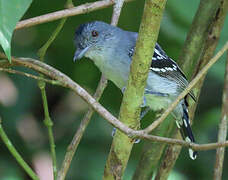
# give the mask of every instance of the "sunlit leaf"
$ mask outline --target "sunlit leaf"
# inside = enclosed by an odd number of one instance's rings
[[[32,0],[0,0],[0,43],[7,56],[10,62],[11,60],[11,40],[14,28],[15,28],[16,24],[20,19],[23,15],[29,6],[31,4]]]

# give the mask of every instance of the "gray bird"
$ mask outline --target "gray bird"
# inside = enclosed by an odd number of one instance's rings
[[[126,87],[130,68],[131,60],[133,55],[138,33],[135,32],[125,31],[117,27],[112,26],[106,23],[98,21],[92,22],[80,25],[76,30],[74,39],[76,47],[76,51],[74,55],[74,61],[83,57],[84,56],[91,59],[108,80],[112,81],[116,86],[122,90]],[[156,43],[145,90],[144,97],[144,105],[155,111],[165,110],[178,96],[187,86],[188,82],[184,74],[175,62],[170,58],[166,54],[159,45],[160,44]],[[187,95],[177,106],[172,113],[176,120],[177,127],[179,128],[184,140],[188,142],[195,142],[190,123],[188,112]],[[189,149],[189,154],[192,160],[197,158],[197,153],[191,149]],[[189,95],[195,100],[194,96],[191,91],[188,95]]]

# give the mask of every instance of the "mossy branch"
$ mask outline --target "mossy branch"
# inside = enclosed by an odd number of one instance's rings
[[[160,22],[162,18],[163,11],[167,0],[146,0],[145,3],[144,11],[135,50],[130,70],[129,80],[124,94],[119,116],[121,122],[130,127],[134,129],[139,128],[140,107],[143,101],[144,87],[145,89],[146,81],[148,75],[154,48],[156,42],[160,27]],[[110,152],[106,163],[104,175],[103,179],[122,179],[124,171],[127,165],[128,160],[135,140],[130,138],[121,132],[117,131],[114,137]]]

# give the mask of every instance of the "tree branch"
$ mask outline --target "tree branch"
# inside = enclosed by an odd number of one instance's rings
[[[155,45],[159,31],[160,27],[160,22],[162,18],[163,11],[167,0],[146,0],[145,3],[143,15],[138,37],[136,44],[135,52],[133,56],[130,71],[128,83],[124,94],[121,106],[120,113],[119,117],[121,122],[134,129],[139,127],[140,106],[141,106],[143,99],[144,91],[147,79]],[[124,134],[119,131],[118,130],[115,134],[109,155],[106,163],[104,175],[103,179],[122,179],[123,174],[127,164],[134,142],[135,141],[128,137]]]
[[[225,76],[223,93],[222,104],[222,114],[219,126],[218,138],[218,142],[224,142],[226,141],[227,133],[227,128],[228,122],[227,124],[228,118],[228,53],[227,51],[227,56],[226,67]],[[225,148],[224,147],[222,148],[218,148],[216,151],[216,158],[214,170],[214,180],[218,180],[222,179],[223,164],[225,152]]]
[[[67,9],[62,10],[51,13],[50,13],[32,18],[20,21],[16,26],[15,30],[19,29],[29,27],[40,24],[45,23],[63,18],[64,18],[81,14],[89,13],[89,12],[105,8],[114,4],[114,1],[112,0],[101,0],[103,1],[99,1],[92,3],[87,3],[73,8]],[[129,2],[133,0],[131,0],[126,0],[126,2]]]
[[[16,74],[28,77],[29,78],[36,79],[34,80],[39,80],[43,81],[52,85],[57,85],[61,86],[61,83],[57,82],[59,81],[47,79],[39,76],[32,75],[32,74],[19,71],[12,69],[4,68],[0,68],[0,71],[7,72],[12,74]]]
[[[212,143],[199,145],[194,143],[189,143],[182,140],[161,137],[150,135],[141,130],[135,130],[130,128],[124,124],[116,118],[101,105],[90,95],[81,87],[67,76],[61,72],[50,66],[40,61],[29,58],[19,58],[19,59],[12,57],[12,62],[10,63],[6,60],[0,60],[0,67],[7,68],[5,67],[19,66],[23,66],[32,69],[49,77],[58,81],[62,86],[70,89],[78,95],[83,99],[96,111],[106,120],[111,124],[117,128],[130,137],[139,138],[165,143],[176,145],[180,145],[191,148],[194,150],[202,151],[228,146],[228,141],[221,143]],[[227,43],[218,53],[213,59],[216,57],[218,58],[218,54],[224,51],[224,47],[227,51],[228,47]],[[6,58],[6,56],[2,53],[0,53],[0,58]]]

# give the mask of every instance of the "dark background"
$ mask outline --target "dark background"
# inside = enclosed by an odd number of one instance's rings
[[[40,92],[37,85],[36,81],[24,77],[8,74],[2,75],[10,85],[4,84],[5,81],[1,80],[0,95],[4,90],[10,93],[13,88],[11,101],[8,101],[0,98],[0,114],[3,120],[3,125],[9,137],[18,150],[30,165],[40,170],[45,179],[48,179],[50,172],[50,159],[48,138],[47,131],[43,124],[43,110]],[[73,64],[73,56],[75,49],[73,42],[74,32],[77,26],[85,22],[99,20],[110,23],[112,12],[112,7],[107,8],[86,14],[68,18],[61,32],[54,42],[49,48],[45,57],[45,62],[66,74],[93,95],[101,74],[91,61],[85,58]],[[111,134],[112,126],[95,113],[83,137],[72,163],[70,170],[66,179],[94,180],[102,178],[104,167],[109,151],[112,140]],[[55,136],[58,165],[59,168],[62,161],[67,147],[71,140],[83,116],[88,111],[88,106],[77,96],[68,90],[55,86],[47,85],[47,94],[50,112],[54,125],[54,132]],[[198,143],[204,143],[215,142],[217,138],[218,124],[221,114],[221,104],[225,65],[225,55],[209,70],[199,101],[194,121],[193,130]],[[199,0],[194,1],[182,0],[174,0],[166,2],[167,4],[162,23],[158,41],[163,48],[172,59],[177,59],[182,47],[189,29],[195,13],[199,4]],[[12,42],[12,56],[27,57],[37,58],[37,51],[46,41],[55,28],[59,21],[55,21],[15,31]],[[188,157],[187,151],[184,147],[173,170],[170,175],[169,179],[181,180],[190,179],[212,179],[215,159],[215,150],[200,152],[197,160],[193,161]],[[29,179],[8,151],[4,144],[0,141],[0,179],[9,180]],[[144,6],[144,1],[133,1],[124,5],[118,26],[126,30],[133,31],[138,31]],[[30,18],[63,9],[65,1],[59,0],[52,1],[38,0],[34,0],[32,4],[23,19]],[[117,117],[122,97],[121,92],[113,83],[109,82],[100,102],[105,107]],[[125,172],[124,180],[131,179],[139,159],[143,142],[134,146],[127,168]],[[221,48],[228,39],[228,20],[226,19],[222,34],[217,50]],[[88,2],[94,2],[91,0],[84,0],[78,1],[74,0],[75,6]],[[228,161],[225,155],[224,170],[228,168]],[[224,171],[223,179],[227,179],[228,172]]]

